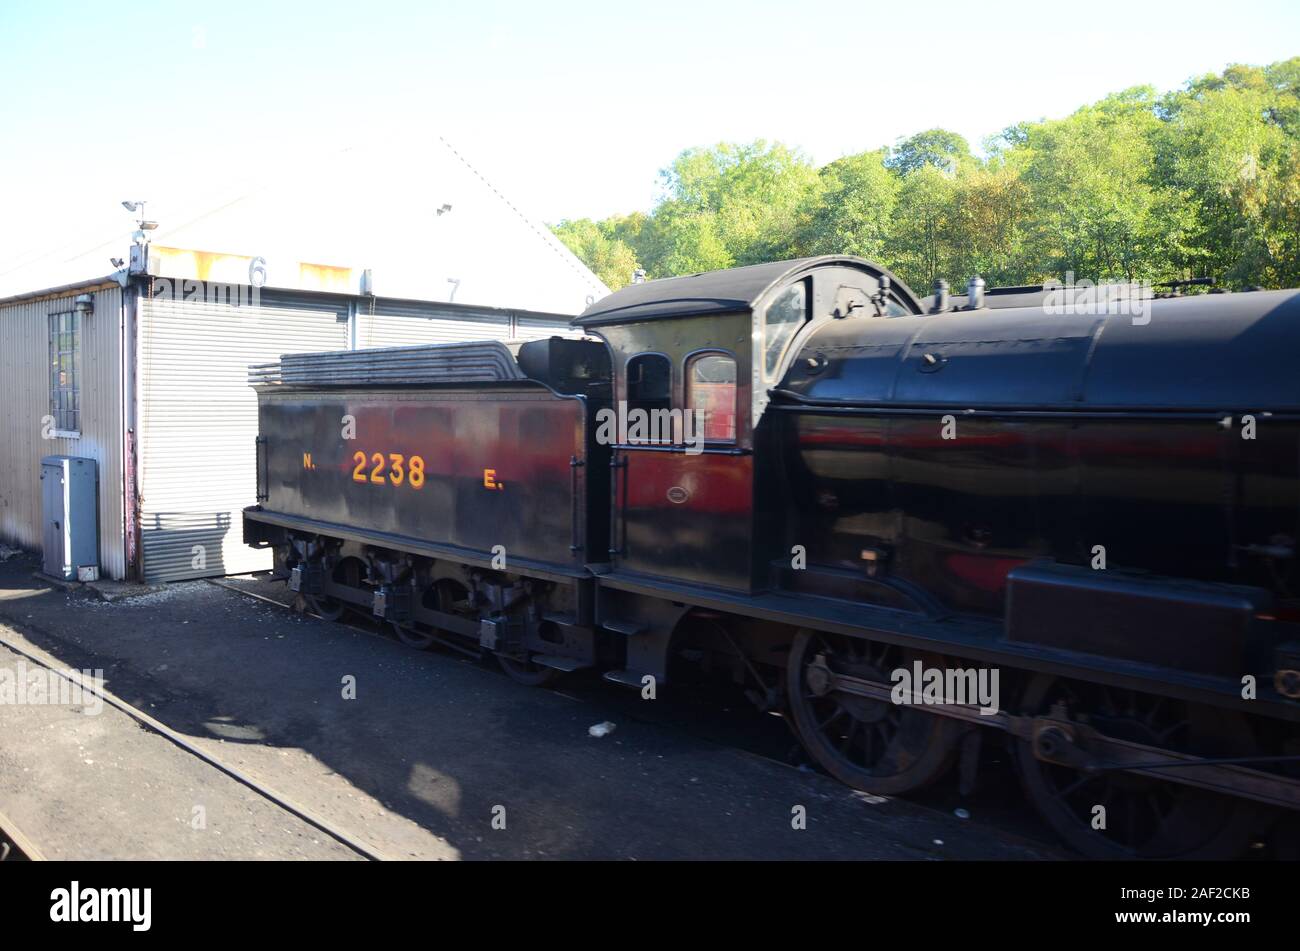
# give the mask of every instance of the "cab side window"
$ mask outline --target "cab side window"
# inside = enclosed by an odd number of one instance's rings
[[[737,381],[736,360],[726,354],[708,353],[692,357],[687,364],[686,381],[686,405],[695,418],[693,422],[694,431],[701,434],[706,442],[734,442],[736,437]]]
[[[650,411],[659,409],[666,410],[671,407],[671,364],[668,358],[662,354],[646,353],[637,355],[628,360],[626,367],[628,408]]]
[[[805,280],[789,287],[769,304],[764,316],[763,348],[764,354],[764,380],[770,383],[774,382],[784,355],[792,339],[808,318],[808,298]]]

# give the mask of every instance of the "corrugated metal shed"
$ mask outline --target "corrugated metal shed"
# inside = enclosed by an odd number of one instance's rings
[[[99,471],[99,551],[101,575],[120,579],[125,573],[122,484],[123,443],[121,375],[122,363],[121,340],[123,292],[115,282],[101,281],[49,294],[0,303],[0,380],[3,384],[4,412],[0,414],[0,541],[38,550],[42,543],[40,459],[53,454],[95,458]],[[82,293],[93,294],[93,313],[81,319],[79,438],[45,438],[43,421],[51,412],[50,390],[49,315],[74,310],[75,298]]]
[[[29,548],[41,547],[40,457],[55,454],[86,455],[100,463],[102,573],[121,578],[139,561],[146,581],[169,581],[270,568],[269,555],[243,546],[240,511],[255,501],[256,399],[248,383],[248,366],[278,361],[283,354],[573,334],[566,317],[478,304],[379,298],[361,293],[363,272],[347,268],[295,263],[287,255],[268,262],[247,255],[154,247],[132,249],[133,277],[126,290],[107,278],[0,301],[0,400],[12,410],[0,423],[0,539]],[[96,292],[96,314],[84,324],[83,425],[79,438],[42,439],[38,422],[50,412],[49,314],[72,308],[77,293]],[[252,287],[245,282],[256,272],[283,276],[289,287]],[[132,518],[138,512],[139,553]]]
[[[417,302],[375,301],[362,303],[356,326],[356,349],[398,346],[423,343],[444,343],[477,340],[504,340],[510,336],[511,320],[509,313],[499,312],[476,313]]]
[[[532,316],[520,315],[515,318],[511,338],[517,340],[525,340],[544,339],[553,336],[558,336],[576,339],[583,336],[582,331],[568,325],[568,321],[558,321],[551,319]]]
[[[283,353],[347,348],[347,310],[276,306],[241,306],[197,300],[154,299],[142,302],[140,324],[140,463],[141,529],[146,581],[174,580],[269,569],[269,555],[244,546],[239,512],[255,501],[255,439],[257,431],[257,402],[247,381],[248,365],[278,360]]]

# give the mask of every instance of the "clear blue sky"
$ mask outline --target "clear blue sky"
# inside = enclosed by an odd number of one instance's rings
[[[975,142],[1015,121],[1063,114],[1108,92],[1147,82],[1163,90],[1233,62],[1264,63],[1300,54],[1300,2],[1111,2],[1069,3],[869,2],[865,0],[596,2],[371,2],[71,3],[0,0],[0,197],[6,210],[0,254],[57,240],[79,226],[110,221],[119,198],[201,190],[361,141],[381,141],[403,126],[439,131],[468,156],[522,209],[545,220],[648,208],[656,195],[656,173],[683,148],[725,140],[776,139],[802,148],[819,163],[937,125],[955,129]]]

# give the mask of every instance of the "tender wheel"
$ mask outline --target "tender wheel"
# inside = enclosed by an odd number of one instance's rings
[[[522,684],[530,686],[540,686],[548,684],[556,678],[560,672],[550,668],[540,666],[531,661],[523,662],[497,654],[496,658],[503,671],[514,680]]]
[[[399,641],[409,647],[422,651],[431,649],[436,642],[436,635],[423,624],[400,625],[395,622],[389,622],[389,626]]]
[[[460,583],[452,579],[444,578],[427,587],[421,595],[421,600],[425,608],[446,613],[458,613],[465,614],[463,610],[458,611],[458,606],[463,605],[469,594]],[[440,638],[456,636],[420,622],[413,622],[407,625],[390,624],[391,629],[402,643],[416,650],[427,650],[433,647]]]
[[[337,621],[342,617],[346,609],[346,603],[333,597],[307,595],[305,598],[306,604],[311,613],[326,621]]]
[[[808,753],[832,775],[854,788],[877,794],[896,795],[917,789],[941,777],[951,762],[960,727],[956,720],[925,712],[923,708],[876,701],[835,691],[827,682],[825,669],[892,687],[891,672],[900,667],[909,668],[918,658],[928,667],[943,667],[941,658],[847,637],[803,630],[794,639],[787,669],[787,688],[794,727]]]
[[[304,595],[303,599],[309,611],[325,621],[336,621],[342,618],[347,609],[347,602],[330,596],[320,595]],[[333,581],[337,584],[359,588],[362,565],[356,558],[345,558],[333,568]]]
[[[1087,771],[1036,759],[1031,740],[1018,740],[1016,759],[1026,793],[1043,817],[1070,847],[1088,857],[1103,859],[1200,859],[1236,857],[1247,847],[1257,813],[1252,803],[1189,786],[1116,770]],[[1030,682],[1023,701],[1025,715],[1049,715],[1079,720],[1107,736],[1177,751],[1209,756],[1244,756],[1254,752],[1253,736],[1244,717],[1233,712],[1137,692],[1041,675]],[[1093,828],[1103,814],[1106,827]]]

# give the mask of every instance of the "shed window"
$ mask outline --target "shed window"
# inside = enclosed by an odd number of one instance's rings
[[[81,362],[80,315],[75,312],[49,314],[50,404],[55,430],[62,433],[78,433],[80,425],[80,366]]]
[[[706,354],[692,358],[688,366],[686,388],[687,404],[696,417],[694,424],[695,432],[701,432],[706,441],[733,442],[736,436],[736,407],[737,403],[736,362],[732,357],[720,354]]]
[[[771,382],[775,376],[790,342],[807,318],[807,297],[805,282],[800,282],[788,288],[768,305],[764,319],[764,367],[765,379]]]

